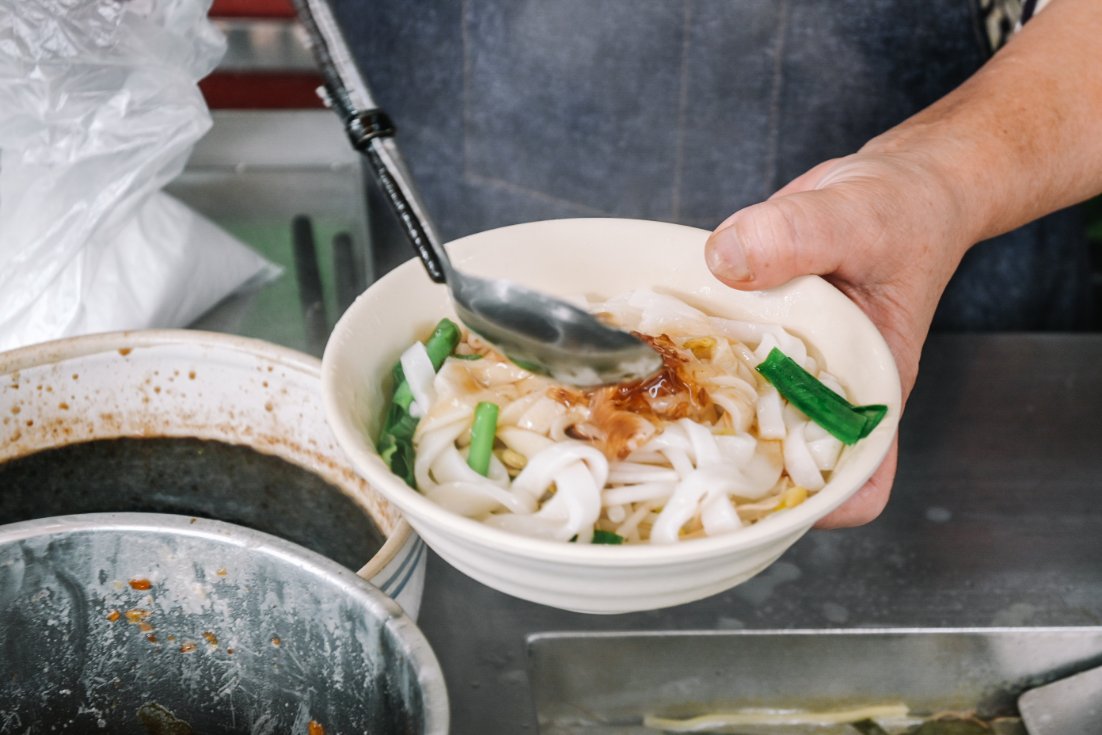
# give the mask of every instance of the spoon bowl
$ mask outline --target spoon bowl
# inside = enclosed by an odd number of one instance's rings
[[[617,383],[649,376],[663,365],[660,356],[647,344],[631,334],[605,325],[584,310],[565,301],[505,280],[489,279],[453,272],[449,274],[451,294],[457,315],[468,327],[496,346],[515,363],[531,371],[549,375],[560,382],[582,387]]]

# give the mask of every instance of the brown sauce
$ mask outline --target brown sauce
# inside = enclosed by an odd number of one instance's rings
[[[576,438],[590,441],[611,458],[622,459],[632,452],[649,424],[688,418],[701,423],[713,423],[719,419],[719,410],[710,399],[705,388],[696,381],[692,367],[694,359],[691,352],[680,348],[666,335],[652,336],[635,332],[636,336],[651,345],[662,357],[663,367],[651,377],[616,385],[587,390],[558,387],[551,389],[550,397],[567,407],[589,406],[589,418],[587,423],[570,428],[567,433]]]

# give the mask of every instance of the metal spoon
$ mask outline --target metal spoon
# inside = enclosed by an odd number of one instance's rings
[[[661,368],[661,358],[650,346],[627,332],[606,326],[584,310],[566,302],[508,281],[487,279],[456,271],[422,206],[393,139],[394,128],[388,117],[376,107],[367,85],[353,61],[326,0],[295,0],[295,6],[325,80],[324,97],[327,105],[338,113],[355,148],[366,156],[384,192],[432,281],[447,284],[459,318],[471,329],[489,341],[519,365],[572,385],[587,386],[614,383],[648,376]]]

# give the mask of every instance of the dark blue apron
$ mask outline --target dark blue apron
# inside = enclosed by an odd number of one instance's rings
[[[821,160],[853,152],[869,139],[944,95],[973,73],[990,55],[982,21],[974,0],[410,0],[333,0],[340,22],[381,106],[390,113],[415,180],[445,240],[515,222],[560,217],[593,216],[637,217],[678,222],[710,229],[735,210],[762,199]],[[973,248],[948,288],[935,319],[935,329],[1077,329],[1088,319],[1090,270],[1083,229],[1076,212],[1068,210]],[[409,251],[396,234],[375,246],[405,258]]]

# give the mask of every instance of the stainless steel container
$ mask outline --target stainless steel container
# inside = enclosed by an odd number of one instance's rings
[[[235,733],[445,733],[448,728],[448,705],[441,670],[424,637],[397,604],[343,566],[275,537],[221,522],[155,514],[87,514],[11,524],[0,529],[0,732]]]
[[[192,515],[235,523],[285,538],[346,565],[396,599],[413,618],[418,617],[426,557],[424,544],[395,509],[360,478],[345,458],[327,426],[320,398],[320,363],[316,358],[263,341],[193,330],[148,330],[74,337],[0,353],[0,524],[75,513],[146,512]],[[11,464],[44,452],[82,445],[56,457],[37,479],[12,480]],[[155,440],[138,462],[116,458],[118,442],[144,442]],[[172,442],[217,442],[201,462],[186,453],[205,451],[203,445]],[[228,446],[254,451],[234,455]],[[265,457],[280,460],[274,464],[258,462]]]
[[[748,710],[830,710],[900,703],[921,718],[947,711],[974,711],[982,717],[1015,716],[1017,697],[1026,690],[1102,663],[1102,627],[1068,627],[1064,628],[914,629],[703,631],[627,633],[543,633],[528,637],[530,673],[541,735],[642,735],[657,732],[642,725],[647,715],[677,719]],[[776,727],[769,732],[786,733],[803,730]],[[814,732],[853,731],[849,727]]]

